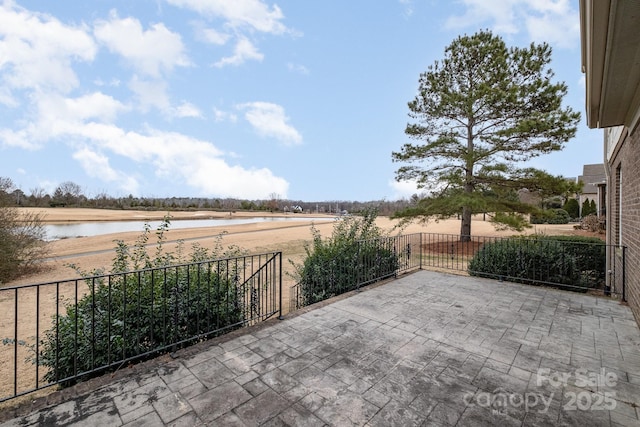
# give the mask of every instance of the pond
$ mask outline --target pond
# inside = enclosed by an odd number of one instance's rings
[[[149,223],[151,230],[155,230],[163,222],[158,220],[156,221],[108,221],[75,223],[55,224],[47,224],[44,226],[46,233],[46,239],[50,241],[55,240],[85,236],[92,236],[115,233],[137,231],[143,233],[145,223]],[[326,221],[331,221],[335,219],[331,217],[262,217],[230,219],[206,219],[184,220],[175,219],[171,221],[169,229],[197,228],[246,224],[266,222]]]

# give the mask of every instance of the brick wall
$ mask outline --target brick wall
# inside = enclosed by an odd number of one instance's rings
[[[621,244],[627,247],[626,254],[626,296],[629,304],[639,325],[640,325],[640,131],[636,131],[633,135],[627,136],[619,150],[610,161],[611,169],[607,192],[609,207],[607,211],[607,241],[611,244]],[[618,242],[618,233],[619,229],[621,234],[621,242]],[[621,179],[621,185],[617,181]]]

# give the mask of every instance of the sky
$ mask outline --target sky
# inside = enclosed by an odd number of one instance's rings
[[[445,48],[460,35],[490,29],[511,46],[527,47],[531,42],[548,42],[553,49],[551,68],[569,89],[564,103],[583,115],[576,137],[562,151],[540,157],[528,164],[553,174],[574,177],[581,174],[583,164],[603,163],[602,130],[588,130],[584,117],[584,77],[581,72],[578,1],[568,0],[338,0],[312,1],[286,0],[97,0],[0,0],[0,177],[9,177],[26,195],[39,188],[51,194],[58,185],[69,180],[80,185],[85,196],[186,197],[227,198],[263,200],[275,195],[282,199],[310,201],[347,201],[398,200],[418,192],[413,183],[396,183],[391,153],[410,141],[403,132],[409,120],[407,103],[416,97],[419,75],[443,56]]]

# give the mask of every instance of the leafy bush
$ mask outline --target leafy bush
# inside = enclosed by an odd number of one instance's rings
[[[336,221],[331,238],[322,239],[317,229],[312,226],[313,241],[311,245],[305,246],[306,258],[301,265],[293,264],[301,296],[300,306],[305,306],[355,289],[362,285],[389,277],[395,273],[398,267],[398,258],[393,248],[393,239],[384,236],[380,228],[375,225],[377,210],[366,210],[361,218],[353,216],[342,217]]]
[[[538,214],[531,214],[530,223],[533,224],[567,224],[571,219],[571,217],[567,211],[563,209],[549,209],[545,210]]]
[[[21,211],[10,205],[10,196],[8,192],[13,186],[12,180],[0,177],[0,284],[8,282],[26,274],[37,271],[40,267],[40,261],[48,254],[44,239],[45,232],[42,215],[37,213]]]
[[[507,280],[524,283],[554,285],[571,290],[578,288],[583,291],[587,288],[603,288],[606,278],[606,245],[600,239],[577,236],[528,236],[530,237],[505,239],[484,244],[469,263],[468,270],[471,275],[503,278]]]
[[[40,347],[39,362],[49,368],[43,379],[52,382],[62,381],[77,375],[102,373],[108,367],[116,367],[124,361],[142,355],[150,355],[174,345],[180,345],[242,326],[244,321],[242,299],[234,263],[204,261],[221,255],[226,256],[240,255],[238,248],[233,247],[221,254],[220,239],[212,252],[195,244],[188,264],[175,264],[183,261],[181,243],[176,254],[163,251],[163,244],[170,220],[166,219],[156,232],[158,239],[155,258],[149,256],[145,247],[150,231],[147,223],[132,252],[122,241],[118,242],[111,276],[95,275],[101,271],[82,273],[90,290],[74,304],[67,304],[65,315],[54,317],[55,327],[47,331]],[[132,265],[142,269],[126,273]]]

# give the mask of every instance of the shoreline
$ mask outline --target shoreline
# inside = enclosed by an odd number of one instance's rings
[[[80,222],[96,222],[145,221],[162,221],[168,214],[173,220],[206,220],[242,218],[296,217],[307,218],[311,216],[318,217],[336,218],[337,214],[315,213],[293,213],[258,211],[231,211],[197,210],[174,211],[160,210],[143,210],[84,208],[57,208],[17,207],[18,211],[22,212],[42,215],[42,224],[64,224]]]
[[[299,262],[305,257],[305,245],[313,241],[312,226],[324,237],[331,236],[335,221],[314,222],[310,217],[325,216],[336,219],[336,215],[302,213],[290,214],[263,212],[234,212],[194,211],[155,211],[111,210],[80,208],[18,208],[38,212],[48,216],[50,220],[77,222],[131,221],[162,220],[168,212],[173,220],[186,219],[206,219],[207,215],[218,219],[295,216],[301,218],[300,222],[267,221],[244,224],[208,226],[192,228],[170,228],[165,233],[166,241],[164,247],[165,251],[175,251],[180,240],[186,242],[188,248],[195,243],[209,248],[221,243],[224,247],[236,245],[252,253],[276,251],[281,251],[284,258]],[[1,287],[25,285],[68,279],[76,275],[67,265],[75,264],[85,271],[111,267],[117,240],[132,246],[143,231],[142,227],[137,231],[129,231],[93,236],[68,238],[47,242],[48,253],[41,271],[4,284]],[[396,227],[399,221],[380,216],[376,220],[376,225],[391,235],[425,232],[458,235],[461,221],[455,219],[435,221],[424,224],[414,223],[399,231]],[[472,233],[476,236],[511,236],[519,234],[576,234],[572,224],[558,225],[537,225],[522,233],[495,230],[491,223],[483,220],[481,214],[472,221]],[[149,245],[155,245],[155,230],[151,230]]]

